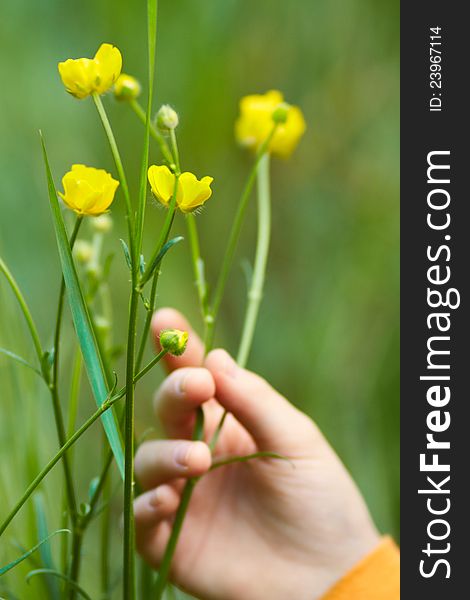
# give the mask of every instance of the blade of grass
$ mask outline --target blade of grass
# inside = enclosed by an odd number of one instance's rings
[[[40,575],[45,575],[48,577],[53,576],[62,579],[80,595],[87,600],[92,600],[90,596],[75,582],[70,578],[64,574],[54,569],[46,568],[42,569],[38,569],[31,571],[27,574],[26,579],[27,583],[29,583],[30,579],[35,576]]]
[[[0,569],[0,576],[4,575],[4,574],[12,569],[27,558],[45,544],[48,543],[51,538],[60,533],[70,533],[70,531],[66,529],[59,529],[52,533],[46,538],[42,540],[37,544],[21,556],[14,560],[9,563]]]
[[[86,305],[75,268],[69,243],[50,168],[44,140],[41,135],[42,147],[47,178],[49,195],[61,264],[73,321],[90,383],[97,405],[101,406],[106,399],[109,391],[106,381],[106,376]],[[124,458],[121,440],[115,417],[113,412],[105,412],[102,417],[102,422],[115,457],[120,473],[124,477]]]
[[[115,394],[109,397],[82,425],[68,440],[64,446],[54,455],[46,465],[34,479],[25,491],[20,499],[16,504],[0,527],[0,538],[11,522],[31,495],[41,482],[59,461],[64,454],[85,432],[88,428],[117,402],[121,398],[125,395],[125,389],[121,389]]]
[[[40,364],[42,363],[43,356],[43,352],[38,332],[30,311],[26,302],[16,281],[4,261],[0,257],[0,270],[4,275],[12,290],[17,300],[25,319],[32,338],[36,353]]]
[[[48,529],[44,503],[44,496],[40,491],[34,498],[34,504],[37,530],[39,539],[47,539],[49,534]],[[48,539],[39,549],[42,564],[46,570],[56,570],[53,561],[50,542]],[[58,583],[57,580],[47,575],[46,580],[49,596],[53,600],[58,600],[60,596]]]
[[[42,378],[43,378],[42,373],[35,367],[27,361],[18,355],[4,348],[0,348],[0,353],[5,355],[22,365],[27,367],[32,370],[38,375]]]

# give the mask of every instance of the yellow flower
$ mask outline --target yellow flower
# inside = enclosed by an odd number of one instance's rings
[[[269,136],[276,121],[277,127],[269,146],[269,151],[273,154],[287,158],[294,150],[305,131],[306,125],[302,112],[298,107],[290,105],[284,103],[283,95],[279,91],[273,90],[263,95],[251,95],[243,97],[240,102],[240,115],[235,125],[235,133],[237,140],[241,145],[256,151]]]
[[[62,180],[64,193],[58,193],[66,205],[80,215],[90,215],[94,216],[102,214],[106,211],[113,201],[119,182],[113,179],[111,175],[104,170],[88,167],[84,165],[75,164],[70,171],[65,174]]]
[[[182,212],[187,213],[192,211],[198,207],[203,205],[210,197],[212,193],[210,186],[214,178],[207,176],[198,180],[194,174],[189,172],[184,172],[179,177],[176,198],[176,203],[178,207]],[[148,179],[153,193],[158,200],[167,207],[172,197],[175,184],[175,176],[167,166],[162,166],[152,165],[148,171]]]
[[[112,86],[119,76],[122,68],[122,57],[119,49],[109,44],[105,43],[100,46],[93,59],[86,58],[72,59],[67,60],[58,64],[58,69],[63,83],[67,91],[78,99],[82,99],[94,93],[103,94]]]
[[[121,73],[121,74],[117,79],[114,86],[114,92],[116,99],[125,101],[129,100],[133,100],[139,96],[141,92],[141,86],[138,80],[134,77],[125,73]]]

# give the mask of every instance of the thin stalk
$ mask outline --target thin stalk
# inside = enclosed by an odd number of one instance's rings
[[[109,510],[104,511],[101,517],[100,540],[100,579],[102,600],[105,600],[109,598],[110,583],[109,576],[109,543],[111,519],[111,511]],[[111,489],[110,488],[110,479],[107,477],[103,490],[103,500],[105,503],[109,503]]]
[[[92,96],[100,118],[108,140],[118,174],[119,179],[123,193],[126,207],[129,240],[131,244],[131,256],[134,262],[136,259],[135,250],[134,246],[133,215],[129,189],[123,165],[111,125],[108,118],[103,104],[101,98],[98,94],[94,93]]]
[[[174,220],[176,209],[176,197],[178,185],[178,178],[176,176],[173,194],[167,213],[164,224],[161,231],[160,236],[150,260],[149,261],[146,269],[140,279],[139,286],[141,289],[145,285],[152,275],[152,268],[163,246],[167,240]]]
[[[17,283],[4,261],[0,257],[0,270],[4,275],[16,298],[24,317],[30,333],[42,372],[42,362],[43,352],[37,328],[34,321],[28,306]]]
[[[160,266],[158,265],[153,274],[150,297],[148,302],[144,324],[135,365],[135,371],[139,369],[142,361],[148,334],[152,317],[155,307],[157,287],[160,273]],[[155,251],[149,264],[151,266],[167,241],[173,224],[176,212],[176,200],[177,180],[176,178],[174,193],[168,211]],[[143,286],[144,272],[140,285]]]
[[[81,551],[85,534],[88,527],[94,515],[98,501],[107,481],[107,476],[113,460],[113,453],[110,449],[107,454],[99,480],[89,504],[89,510],[87,514],[79,519],[72,541],[72,559],[70,573],[70,579],[78,584],[81,564]],[[70,598],[76,598],[76,590],[70,589]]]
[[[134,409],[135,397],[134,376],[137,314],[139,294],[136,288],[137,273],[133,272],[133,277],[129,311],[127,348],[125,393],[126,397],[125,410],[125,428],[124,432],[125,442],[124,512],[123,551],[123,596],[125,600],[134,600],[135,594],[134,517],[133,513],[134,471]]]
[[[58,439],[60,447],[64,445],[67,440],[62,409],[58,392],[58,382],[61,328],[65,293],[65,283],[62,276],[60,287],[54,335],[54,349],[52,371],[52,377],[49,385]],[[73,528],[75,526],[77,518],[77,503],[75,489],[68,456],[65,453],[62,460],[63,464],[65,483],[65,487],[68,505]],[[69,240],[70,248],[73,249],[80,227],[83,221],[83,217],[78,215],[71,236]]]
[[[216,285],[212,303],[210,310],[211,319],[207,326],[205,341],[205,349],[206,353],[212,348],[214,337],[216,322],[228,277],[233,260],[245,214],[251,194],[257,175],[260,163],[267,154],[267,150],[278,125],[274,125],[270,134],[260,148],[244,188],[242,194],[232,226],[226,251],[224,256],[220,273]]]
[[[150,134],[155,140],[158,144],[163,155],[166,161],[171,165],[173,162],[172,156],[167,143],[164,137],[152,123],[150,123]],[[131,107],[141,122],[145,125],[146,123],[146,113],[137,100],[133,99],[129,103]]]
[[[23,494],[0,527],[0,536],[4,533],[8,526],[30,496],[55,465],[60,461],[62,457],[88,429],[98,419],[121,398],[125,395],[125,390],[120,390],[118,393],[112,396],[101,405],[82,425],[67,441],[51,459],[34,479]]]
[[[75,429],[78,409],[78,401],[80,385],[80,381],[82,372],[82,356],[79,347],[77,346],[74,359],[68,405],[69,411],[67,429],[67,439],[71,437]],[[63,537],[61,554],[62,558],[62,572],[66,572],[68,559],[68,542],[67,535]],[[64,493],[62,511],[63,517],[62,524],[62,528],[66,528],[68,517],[66,510],[67,502],[67,495]],[[69,465],[73,467],[73,452],[72,449],[68,452]]]
[[[190,246],[193,271],[201,312],[206,327],[207,325],[207,320],[211,320],[212,316],[209,314],[209,310],[207,292],[207,287],[204,270],[204,263],[201,257],[199,239],[195,216],[191,212],[186,218]]]
[[[170,538],[165,549],[164,555],[159,570],[155,590],[155,596],[156,600],[161,600],[163,594],[166,586],[174,554],[187,510],[196,484],[200,478],[190,478],[186,483],[182,493],[180,503],[176,513]],[[192,439],[199,440],[203,439],[204,427],[204,418],[202,409],[200,407],[196,413],[196,423]]]
[[[271,207],[269,173],[270,156],[266,153],[261,159],[258,171],[258,229],[254,268],[250,288],[248,294],[248,300],[237,358],[237,362],[241,367],[245,367],[247,362],[252,343],[263,292],[270,238],[271,226]],[[225,410],[209,444],[212,451],[215,447],[228,413]]]
[[[237,359],[238,364],[242,367],[246,366],[251,347],[263,293],[271,230],[271,207],[269,173],[269,154],[265,154],[260,162],[258,174],[258,234],[253,274],[250,288],[248,294],[248,301]]]
[[[123,387],[116,392],[99,407],[67,441],[50,460],[28,487],[20,499],[0,527],[0,537],[4,532],[10,523],[36,488],[52,469],[60,460],[64,453],[85,433],[87,429],[121,398],[126,395],[126,387]],[[149,371],[148,364],[134,377],[134,384],[145,374]],[[158,362],[154,359],[151,362],[153,367]],[[163,355],[159,356],[159,361]]]
[[[144,224],[147,184],[147,176],[149,156],[151,114],[152,110],[154,82],[155,78],[156,29],[157,27],[157,14],[158,0],[148,0],[147,4],[148,14],[148,86],[147,108],[146,112],[144,140],[141,167],[141,171],[139,193],[139,200],[137,210],[137,216],[135,230],[136,256],[137,260],[141,254]]]
[[[186,482],[178,509],[174,521],[171,535],[165,550],[165,555],[158,572],[158,576],[155,588],[155,600],[161,600],[167,583],[173,556],[175,551],[179,536],[194,488],[198,480],[197,478],[192,478]]]
[[[170,129],[170,138],[172,154],[175,162],[176,171],[176,175],[179,176],[181,173],[181,169],[179,152],[177,142],[176,134],[174,129]]]

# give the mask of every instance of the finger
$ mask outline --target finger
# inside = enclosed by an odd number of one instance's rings
[[[180,438],[191,437],[194,426],[196,408],[213,398],[215,393],[215,385],[213,377],[207,369],[194,367],[187,367],[176,370],[166,378],[156,393],[154,401],[154,408],[156,416],[161,422],[168,436]]]
[[[289,454],[305,446],[305,435],[311,435],[314,429],[313,424],[308,418],[294,407],[262,378],[254,373],[239,367],[231,357],[223,350],[219,349],[211,352],[206,359],[205,365],[212,374],[216,387],[216,397],[219,403],[237,419],[251,434],[259,449]]]
[[[137,498],[134,503],[134,514],[137,533],[144,528],[147,529],[156,525],[162,520],[171,516],[175,513],[179,505],[180,495],[171,485],[163,485],[144,493]]]
[[[208,446],[204,443],[199,441],[193,442],[186,440],[158,440],[146,442],[139,447],[135,459],[135,476],[144,490],[150,489],[178,478],[198,477],[209,470],[211,463],[211,454]]]
[[[152,336],[156,347],[160,351],[159,340],[160,332],[165,329],[173,328],[188,332],[189,335],[186,349],[183,355],[178,357],[167,354],[164,359],[165,365],[168,371],[172,371],[179,368],[187,366],[201,366],[204,358],[204,349],[203,344],[198,335],[194,331],[191,326],[182,314],[174,309],[170,308],[162,308],[153,315],[151,326]]]

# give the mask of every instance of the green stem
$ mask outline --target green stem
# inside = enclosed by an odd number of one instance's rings
[[[180,503],[177,510],[173,524],[171,535],[166,547],[164,554],[158,573],[155,592],[156,596],[156,600],[161,600],[163,594],[167,583],[172,561],[184,520],[195,486],[199,478],[190,478],[185,485],[181,497]],[[203,439],[204,429],[204,416],[201,406],[196,410],[196,422],[193,434],[193,439],[198,440]]]
[[[251,347],[263,293],[267,261],[269,249],[271,226],[271,207],[269,173],[269,153],[260,160],[258,175],[258,234],[253,274],[248,296],[248,301],[237,359],[238,364],[242,367],[246,366]]]
[[[186,513],[194,488],[198,480],[197,478],[192,478],[187,481],[184,488],[181,499],[174,521],[171,535],[165,550],[165,554],[158,572],[158,576],[155,588],[155,600],[161,600],[167,583],[173,556],[175,551],[179,536]]]
[[[155,139],[158,144],[163,155],[166,161],[171,165],[173,162],[172,156],[165,139],[163,136],[151,122],[150,124],[150,135]],[[146,123],[146,114],[144,110],[138,102],[134,99],[129,102],[131,107],[141,122],[145,125]]]
[[[71,437],[75,429],[78,409],[78,401],[80,386],[80,382],[82,371],[82,355],[78,346],[75,352],[69,398],[69,411],[67,429],[67,439]],[[67,568],[69,543],[67,537],[63,535],[62,548],[62,571],[66,572]],[[63,512],[62,528],[66,528],[67,524],[67,516],[66,512],[67,500],[67,494],[63,495],[63,503],[62,514]],[[73,464],[73,453],[72,449],[67,453],[71,468]]]
[[[81,561],[81,554],[84,532],[80,525],[75,527],[73,535],[71,550],[72,556],[71,566],[69,576],[69,581],[76,583],[78,585]],[[69,599],[74,600],[76,597],[76,588],[72,586],[69,586]]]
[[[58,304],[54,336],[54,355],[52,369],[52,378],[49,384],[58,439],[60,447],[64,445],[67,439],[64,422],[63,414],[58,392],[58,385],[60,342],[62,320],[65,292],[65,284],[64,279],[62,276],[60,287]],[[77,518],[77,505],[75,489],[68,455],[64,454],[62,461],[63,463],[66,493],[72,525],[74,528]],[[79,230],[83,220],[83,216],[78,216],[75,223],[71,236],[69,240],[70,248],[73,249]]]
[[[212,348],[214,339],[216,321],[230,270],[233,260],[245,214],[259,167],[262,161],[267,154],[267,150],[270,142],[277,128],[275,124],[269,136],[261,146],[243,191],[232,226],[226,251],[224,256],[220,273],[216,285],[210,312],[212,318],[208,324],[205,339],[205,349],[206,353]]]
[[[133,600],[135,596],[134,526],[133,505],[134,471],[134,404],[135,400],[134,375],[136,336],[136,325],[139,294],[136,288],[137,273],[133,272],[133,277],[129,311],[126,370],[126,380],[125,393],[126,397],[125,410],[125,466],[124,489],[124,530],[123,553],[123,597],[127,600]]]
[[[134,245],[132,242],[134,240],[133,229],[133,215],[129,189],[122,162],[113,131],[103,104],[101,98],[98,94],[94,93],[92,96],[100,118],[108,140],[115,164],[123,193],[126,207],[129,240],[131,244],[131,256],[134,262],[136,261],[136,257]]]
[[[26,302],[15,279],[2,259],[0,257],[0,270],[4,275],[12,290],[17,300],[27,324],[39,362],[41,370],[42,372],[42,364],[43,352],[38,332],[30,311]]]
[[[58,462],[67,451],[87,430],[99,418],[121,398],[125,395],[125,390],[120,390],[119,392],[103,402],[103,403],[82,425],[67,441],[60,449],[50,460],[46,465],[34,479],[25,491],[20,499],[0,527],[0,537],[24,504],[41,482]]]
[[[258,173],[258,229],[257,242],[253,274],[248,295],[248,300],[237,358],[237,362],[241,367],[245,367],[247,362],[252,343],[263,292],[270,238],[271,226],[271,207],[269,175],[269,154],[265,154],[260,162]],[[215,447],[228,413],[225,410],[209,444],[212,451]]]
[[[109,597],[110,588],[109,571],[109,544],[111,520],[111,512],[109,509],[104,511],[101,517],[100,540],[100,572],[101,592],[102,600],[107,600]],[[103,499],[105,503],[108,503],[110,499],[110,479],[107,477],[103,491]],[[107,448],[106,438],[104,442]]]
[[[157,287],[160,273],[160,265],[158,265],[154,271],[153,276],[150,296],[147,307],[144,325],[139,346],[135,368],[137,371],[140,367],[144,352],[151,321],[155,308]],[[152,260],[154,262],[168,239],[174,220],[176,212],[176,199],[177,179],[176,181],[174,194],[162,229],[160,235]],[[142,279],[140,285],[143,286]]]
[[[156,34],[157,22],[157,10],[158,4],[157,0],[149,0],[147,4],[148,12],[148,87],[147,108],[145,118],[145,128],[143,149],[141,165],[141,171],[139,193],[139,198],[135,231],[136,253],[136,258],[138,259],[142,250],[142,244],[144,224],[147,186],[147,176],[149,157],[150,129],[155,73]]]
[[[212,320],[209,310],[207,292],[207,286],[205,278],[204,263],[201,257],[199,239],[195,216],[192,213],[188,214],[186,219],[191,252],[192,265],[199,302],[200,307],[205,326],[206,328],[208,321]]]

